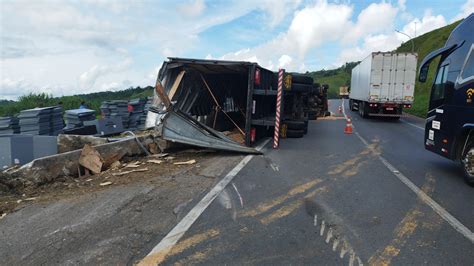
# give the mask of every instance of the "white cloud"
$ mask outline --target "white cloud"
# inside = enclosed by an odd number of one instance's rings
[[[406,9],[406,0],[398,0],[398,5],[401,11],[405,11]]]
[[[433,30],[447,25],[445,18],[441,15],[432,15],[432,10],[426,10],[426,11],[422,19],[415,18],[403,27],[402,31],[412,37],[419,36],[423,34]]]
[[[252,59],[260,63],[262,66],[273,69],[275,65],[271,62],[278,61],[284,55],[289,57],[298,59],[287,63],[285,67],[289,69],[297,70],[301,65],[298,61],[304,60],[306,53],[311,49],[320,45],[324,42],[332,41],[340,39],[345,34],[353,8],[350,5],[329,3],[326,1],[317,1],[317,2],[302,9],[295,12],[293,19],[287,31],[278,35],[277,37],[263,44],[253,48],[248,48],[223,55],[220,59],[237,60],[243,60]]]
[[[301,0],[280,0],[276,1],[272,0],[262,0],[256,2],[261,4],[261,9],[268,13],[269,17],[269,27],[273,27],[281,23],[284,18],[301,4]]]
[[[196,17],[201,15],[204,11],[206,7],[204,0],[192,0],[194,1],[190,1],[177,5],[177,9],[179,13],[186,17]]]
[[[351,43],[368,34],[373,34],[385,31],[389,29],[393,28],[394,22],[398,11],[397,7],[390,5],[392,4],[381,2],[383,3],[373,3],[363,10],[362,10],[358,16],[357,21],[351,28],[347,29],[347,33],[344,39],[346,42]]]
[[[92,88],[95,84],[98,78],[106,76],[112,73],[122,72],[132,64],[132,59],[127,59],[115,65],[107,65],[103,66],[95,65],[87,71],[83,73],[79,76],[79,80],[80,88],[84,90],[88,90]]]
[[[463,5],[460,10],[460,13],[451,20],[451,22],[452,22],[465,18],[471,14],[474,13],[474,0],[467,0]]]
[[[334,66],[339,66],[347,62],[359,61],[363,59],[371,53],[380,51],[382,52],[394,50],[403,42],[408,41],[408,37],[393,31],[382,34],[369,35],[363,39],[363,42],[359,45],[342,49]],[[447,24],[445,18],[441,15],[433,15],[431,11],[427,10],[421,19],[415,18],[404,26],[401,31],[413,37],[415,36],[415,25],[416,27],[416,35],[419,36],[425,33],[444,26]]]
[[[284,68],[292,62],[292,58],[290,56],[286,55],[282,55],[279,59],[278,61],[279,63],[278,67],[280,68]]]

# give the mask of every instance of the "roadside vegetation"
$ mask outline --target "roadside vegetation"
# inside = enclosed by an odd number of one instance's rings
[[[95,110],[98,115],[100,112],[100,106],[103,101],[110,100],[127,100],[145,97],[153,95],[153,87],[149,86],[144,88],[139,87],[126,89],[119,91],[111,91],[69,96],[54,97],[51,95],[44,93],[32,93],[25,95],[19,97],[18,101],[0,101],[0,116],[14,115],[19,113],[22,110],[40,107],[52,106],[57,105],[61,102],[64,110],[75,109],[79,108],[81,102],[84,101],[89,108]]]

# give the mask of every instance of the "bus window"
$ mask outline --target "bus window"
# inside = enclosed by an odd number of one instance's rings
[[[449,65],[443,65],[439,70],[436,77],[432,92],[432,101],[436,101],[444,99],[445,93],[445,85],[447,78]]]
[[[468,79],[474,78],[474,44],[470,51],[466,62],[463,68],[461,76],[461,79],[464,81]]]

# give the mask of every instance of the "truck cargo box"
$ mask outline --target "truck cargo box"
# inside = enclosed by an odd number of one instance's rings
[[[352,71],[351,84],[350,99],[367,102],[384,103],[411,104],[414,99],[414,91],[417,63],[417,53],[412,53],[376,52],[378,53],[372,53],[358,64]]]

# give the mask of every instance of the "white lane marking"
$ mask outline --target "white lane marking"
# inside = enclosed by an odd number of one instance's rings
[[[241,206],[243,209],[243,199],[236,186],[234,182],[232,182],[232,185],[237,195],[238,195]]]
[[[323,220],[321,224],[320,235],[321,236],[323,236],[325,229],[325,221]]]
[[[329,228],[326,239],[325,240],[326,243],[330,243],[329,242],[333,236],[333,232],[331,228]]]
[[[278,164],[277,166],[275,163],[270,163],[271,168],[276,172],[280,171],[279,170]]]
[[[142,259],[143,263],[147,258],[157,254],[166,255],[171,249],[181,238],[213,201],[225,188],[233,179],[246,165],[255,155],[247,155],[220,181],[202,198],[200,202],[196,204],[193,208],[171,231],[154,247],[146,257]],[[267,139],[257,147],[257,150],[261,150],[269,141],[271,139]]]
[[[474,233],[453,216],[445,209],[425,193],[419,188],[397,169],[384,158],[380,155],[377,155],[378,159],[403,183],[418,196],[419,199],[429,206],[439,215],[447,222],[457,231],[473,243],[474,243]],[[355,131],[356,136],[367,146],[369,146],[369,144],[359,133]],[[347,120],[344,107],[344,98],[343,100],[343,113]]]
[[[335,251],[336,251],[337,247],[339,243],[339,240],[337,239],[335,239],[333,243],[332,250]]]
[[[426,129],[422,127],[412,123],[408,122],[403,119],[399,120],[401,121],[406,124],[407,124],[416,128],[424,131]]]
[[[317,221],[318,219],[316,213],[314,216],[314,226],[317,226]]]

